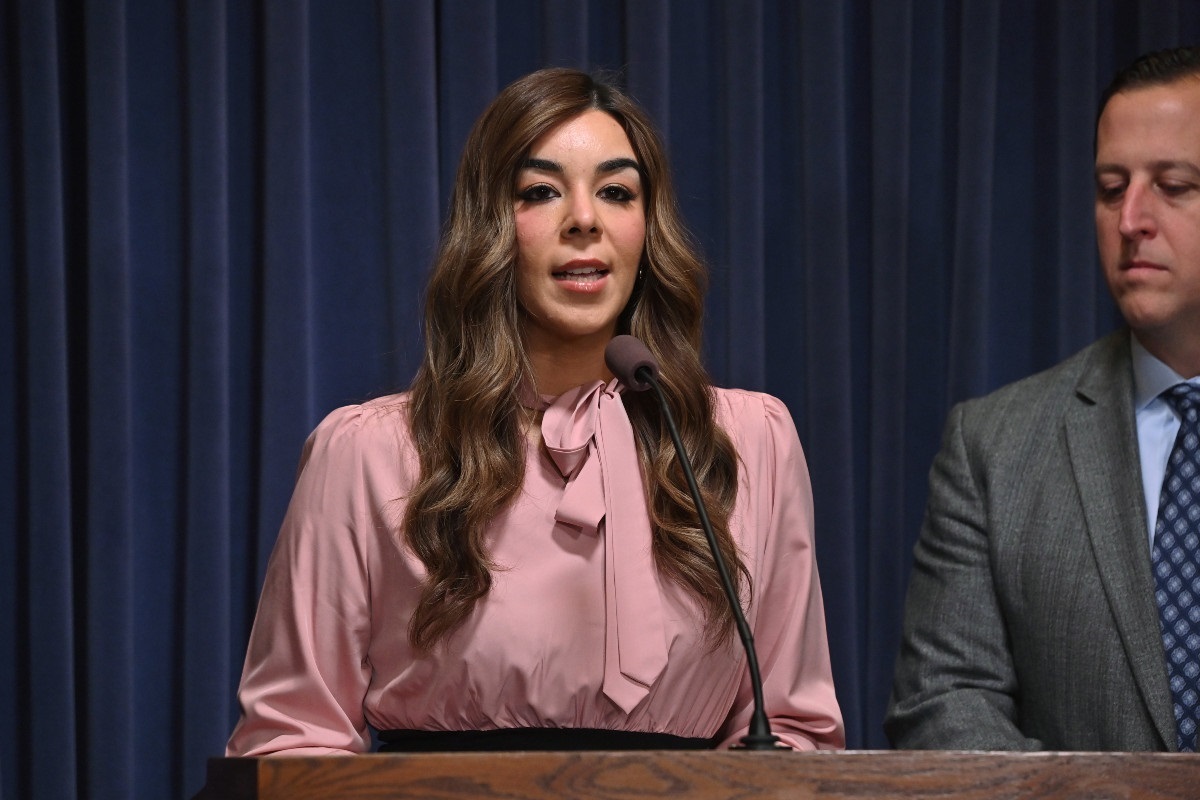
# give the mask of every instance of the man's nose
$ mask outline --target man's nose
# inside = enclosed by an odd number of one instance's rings
[[[1154,199],[1148,187],[1138,184],[1131,184],[1125,192],[1120,208],[1119,231],[1127,239],[1138,239],[1152,236],[1156,229],[1156,225],[1153,213],[1153,207]]]

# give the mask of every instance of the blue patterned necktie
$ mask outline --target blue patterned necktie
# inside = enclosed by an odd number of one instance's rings
[[[1156,598],[1160,611],[1160,622],[1177,728],[1177,743],[1180,751],[1194,752],[1196,748],[1198,705],[1200,701],[1200,424],[1200,387],[1180,383],[1160,395],[1174,407],[1182,422],[1166,467],[1151,557],[1156,583]]]

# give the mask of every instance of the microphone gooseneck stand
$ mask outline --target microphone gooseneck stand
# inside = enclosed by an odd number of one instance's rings
[[[735,747],[750,750],[780,750],[779,738],[771,733],[764,707],[762,681],[752,634],[741,607],[739,598],[716,539],[685,447],[673,418],[665,395],[657,379],[658,364],[643,343],[634,337],[623,335],[614,338],[607,347],[605,357],[610,370],[634,391],[653,390],[673,442],[719,575],[723,589],[732,611],[738,633],[747,656],[754,701],[748,732]]]

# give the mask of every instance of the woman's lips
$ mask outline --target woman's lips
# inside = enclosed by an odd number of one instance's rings
[[[607,275],[609,271],[603,262],[589,259],[572,261],[555,270],[552,274],[555,280],[580,284],[591,284],[597,282]]]
[[[607,270],[596,268],[588,268],[586,269],[576,269],[564,271],[556,271],[552,276],[557,280],[582,281],[595,281],[608,274]]]

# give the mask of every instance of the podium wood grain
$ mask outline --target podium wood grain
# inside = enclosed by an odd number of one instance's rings
[[[398,797],[443,800],[472,798],[512,800],[660,800],[666,798],[725,800],[736,798],[954,798],[988,800],[999,798],[1140,798],[1170,800],[1200,796],[1200,755],[1157,753],[996,753],[929,751],[851,751],[836,753],[758,753],[722,751],[568,752],[377,754],[347,757],[210,758],[205,788],[194,800],[391,800]]]

